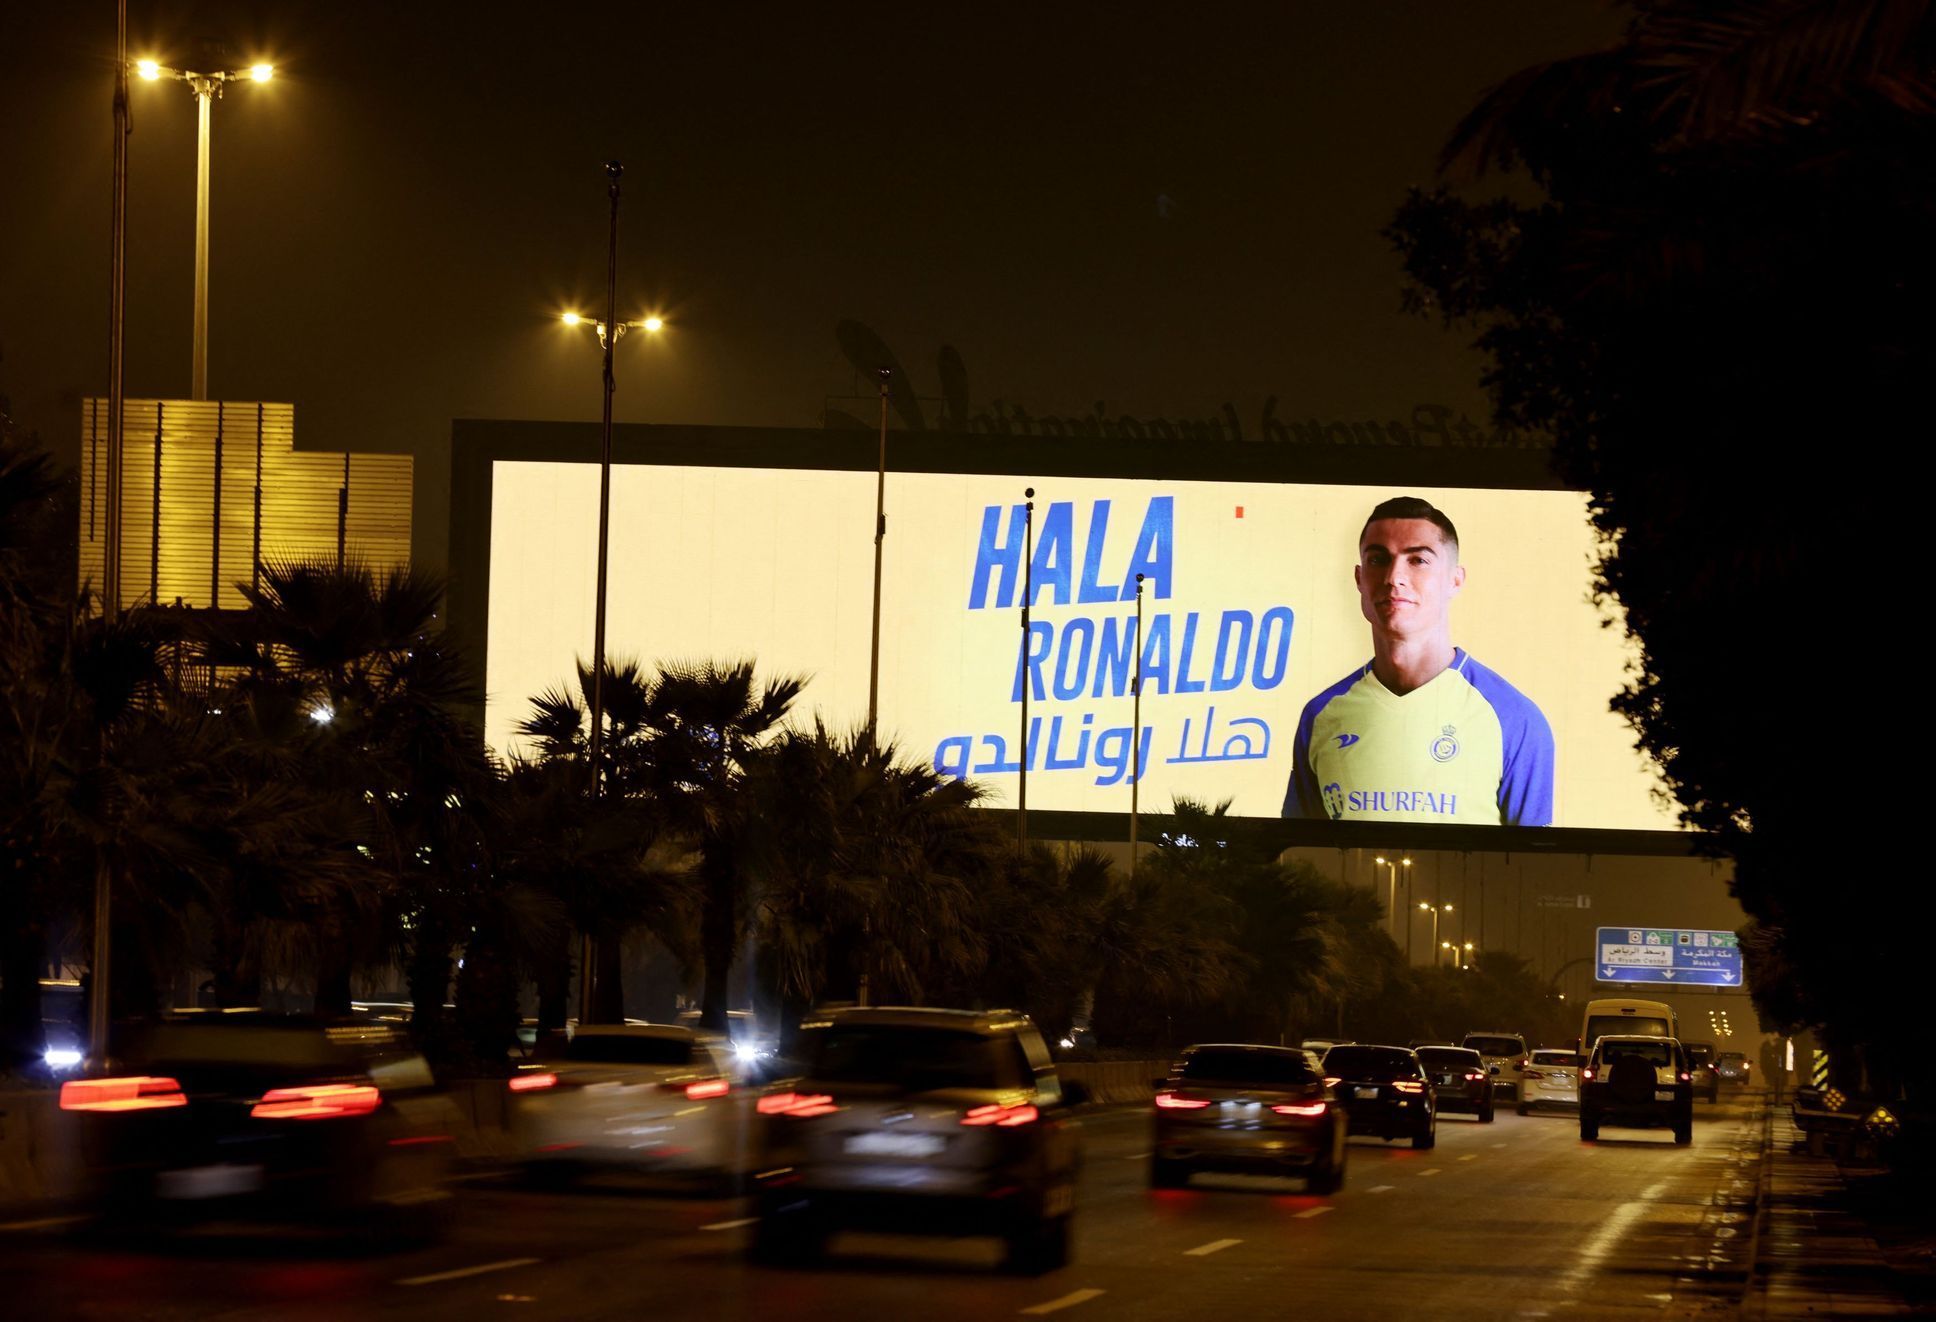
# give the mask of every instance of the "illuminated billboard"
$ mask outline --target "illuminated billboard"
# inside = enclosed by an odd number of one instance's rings
[[[888,475],[880,692],[882,734],[945,772],[982,783],[996,806],[1014,806],[1025,757],[1029,808],[1125,813],[1135,777],[1145,812],[1185,795],[1247,816],[1664,831],[1677,825],[1655,793],[1659,780],[1607,703],[1621,685],[1631,650],[1589,593],[1592,540],[1584,495],[1567,491],[919,472]],[[868,681],[875,477],[870,471],[623,463],[613,468],[608,652],[646,662],[754,657],[764,673],[809,676],[800,714],[851,729],[864,719]],[[512,751],[531,696],[564,682],[592,648],[598,470],[593,464],[498,459],[490,471],[486,731],[496,750]],[[1371,512],[1393,496],[1420,497],[1458,538],[1407,506],[1366,528]],[[1140,724],[1131,713],[1139,653],[1143,680]],[[1030,586],[1026,648],[1021,620],[1025,582]]]

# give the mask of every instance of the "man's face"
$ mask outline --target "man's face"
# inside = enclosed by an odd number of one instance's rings
[[[1444,627],[1451,602],[1464,582],[1465,570],[1457,561],[1455,548],[1445,544],[1442,533],[1431,521],[1421,519],[1381,519],[1368,524],[1361,538],[1359,562],[1354,571],[1363,614],[1376,632],[1403,638],[1427,635]]]

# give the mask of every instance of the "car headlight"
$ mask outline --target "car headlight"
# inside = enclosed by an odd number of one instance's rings
[[[50,1047],[44,1051],[43,1058],[45,1065],[51,1070],[67,1070],[77,1067],[83,1059],[83,1054],[79,1049]]]

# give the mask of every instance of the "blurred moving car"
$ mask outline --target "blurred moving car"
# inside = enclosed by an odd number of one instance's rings
[[[1230,1044],[1210,1044],[1188,1047],[1154,1094],[1150,1182],[1153,1188],[1180,1188],[1196,1170],[1303,1176],[1311,1193],[1334,1194],[1344,1185],[1348,1119],[1325,1081],[1319,1059],[1302,1049]]]
[[[1086,1098],[1079,1086],[1061,1084],[1039,1031],[1019,1012],[882,1007],[841,1009],[813,1016],[801,1024],[802,1076],[759,1096],[752,1253],[766,1261],[809,1261],[821,1255],[831,1234],[846,1227],[931,1234],[993,1234],[1005,1240],[1009,1268],[1032,1273],[1057,1268],[1069,1259],[1078,1151],[1077,1129],[1067,1110]]]
[[[1513,1033],[1487,1031],[1466,1033],[1461,1045],[1480,1054],[1489,1073],[1495,1078],[1497,1088],[1510,1093],[1511,1100],[1518,1101],[1523,1091],[1521,1074],[1528,1056],[1527,1044],[1523,1036]]]
[[[560,1057],[522,1067],[506,1083],[512,1097],[508,1120],[519,1152],[532,1174],[562,1180],[590,1166],[625,1167],[726,1177],[744,1168],[745,1110],[735,1105],[730,1050],[724,1042],[703,1038],[684,1026],[627,1023],[576,1026]]]
[[[1479,1053],[1468,1048],[1442,1046],[1419,1047],[1416,1053],[1433,1085],[1439,1113],[1453,1112],[1474,1114],[1481,1123],[1492,1123],[1495,1116],[1495,1081]]]
[[[1571,1048],[1541,1048],[1532,1052],[1525,1067],[1521,1069],[1522,1089],[1516,1112],[1523,1116],[1540,1107],[1561,1107],[1577,1109],[1579,1102],[1577,1075],[1579,1056]]]
[[[1677,1039],[1647,1035],[1606,1035],[1599,1038],[1580,1076],[1580,1131],[1583,1142],[1596,1140],[1602,1126],[1643,1127],[1671,1127],[1676,1145],[1692,1143],[1692,1086],[1685,1056]]]
[[[78,979],[38,979],[44,1040],[43,1063],[49,1073],[59,1076],[77,1069],[84,1060],[87,1029],[84,1020],[82,990]]]
[[[1750,1078],[1750,1064],[1745,1054],[1740,1052],[1721,1052],[1717,1056],[1713,1066],[1717,1081],[1733,1084],[1746,1084]]]
[[[390,1025],[258,1013],[183,1011],[127,1035],[116,1053],[123,1066],[112,1076],[71,1079],[62,1086],[60,1108],[77,1123],[86,1199],[96,1212],[113,1219],[180,1221],[188,1210],[303,1220],[336,1219],[369,1231],[435,1231],[452,1152],[457,1110],[435,1087],[425,1059]]]
[[[1405,1047],[1352,1045],[1335,1047],[1322,1058],[1326,1083],[1346,1110],[1349,1134],[1369,1134],[1387,1140],[1409,1136],[1415,1149],[1431,1149],[1436,1143],[1436,1108],[1433,1088],[1415,1051]]]
[[[1720,1080],[1716,1068],[1716,1052],[1713,1044],[1704,1042],[1682,1042],[1690,1072],[1692,1087],[1695,1095],[1710,1103],[1717,1102]]]

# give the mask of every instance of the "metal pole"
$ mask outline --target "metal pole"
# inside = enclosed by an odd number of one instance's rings
[[[195,75],[190,81],[198,102],[198,134],[196,206],[194,310],[191,400],[207,400],[208,285],[212,100],[218,88],[215,79]]]
[[[1018,797],[1018,854],[1025,856],[1027,843],[1027,794],[1029,711],[1029,687],[1027,669],[1027,657],[1030,641],[1030,612],[1032,592],[1032,519],[1034,488],[1025,488],[1025,541],[1024,578],[1021,608],[1021,643],[1020,662],[1021,712],[1018,764],[1020,775]]]
[[[1130,860],[1132,874],[1137,866],[1139,839],[1140,737],[1140,696],[1142,677],[1143,586],[1145,575],[1139,572],[1136,577],[1136,616],[1133,715],[1131,734],[1131,781]]]
[[[866,732],[867,743],[870,751],[876,742],[878,711],[878,688],[881,629],[883,554],[886,525],[884,503],[890,368],[878,368],[880,417],[877,474],[877,501],[875,530],[870,664]],[[864,992],[860,1004],[866,1005]]]
[[[608,257],[608,310],[601,338],[603,350],[603,374],[593,671],[590,701],[589,761],[591,770],[590,793],[594,801],[601,795],[603,772],[603,674],[605,663],[610,473],[611,468],[613,396],[615,391],[614,350],[619,331],[616,303],[616,272],[622,164],[616,160],[605,163],[610,205]],[[593,936],[586,931],[581,940],[580,1023],[592,1022],[595,977]]]

